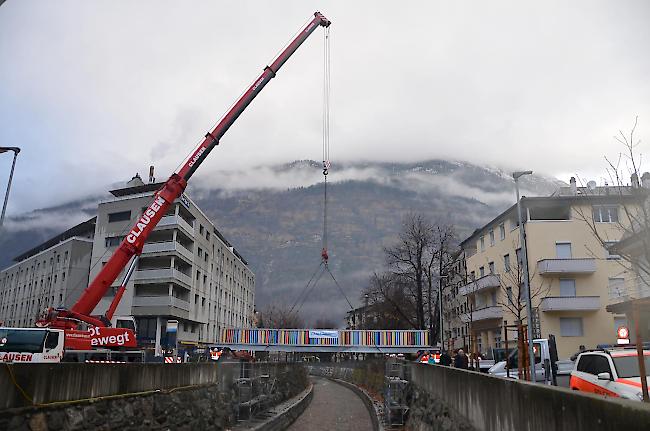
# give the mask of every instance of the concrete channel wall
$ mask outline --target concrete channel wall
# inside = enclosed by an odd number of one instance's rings
[[[242,405],[247,405],[249,418],[254,401],[257,413],[299,394],[308,386],[306,371],[300,364],[272,363],[241,364],[237,363],[199,364],[2,364],[0,372],[0,429],[64,430],[103,429],[114,430],[151,428],[158,429],[222,429],[230,427],[241,413]],[[253,384],[251,397],[253,401],[242,404],[241,381],[259,381],[261,385]],[[262,393],[265,387],[273,390]]]
[[[201,364],[79,364],[72,363],[42,364],[17,363],[0,365],[3,369],[0,374],[0,409],[4,409],[32,405],[27,398],[31,398],[34,404],[43,404],[58,401],[76,400],[189,386],[230,382],[239,371],[239,363],[211,364],[207,363]]]
[[[434,365],[412,364],[411,377],[412,390],[408,425],[411,430],[463,430],[546,431],[550,430],[573,431],[580,429],[593,431],[602,430],[641,430],[650,428],[650,408],[641,402],[612,399],[554,387],[489,376],[485,374]]]

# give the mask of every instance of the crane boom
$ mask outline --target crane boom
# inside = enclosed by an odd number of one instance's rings
[[[185,161],[177,173],[173,173],[160,189],[154,195],[154,199],[100,271],[70,310],[59,310],[56,316],[49,317],[48,326],[74,328],[71,320],[78,319],[96,326],[106,326],[106,319],[90,316],[101,299],[131,259],[141,254],[146,239],[172,204],[185,190],[187,182],[226,132],[265,86],[276,74],[282,66],[298,48],[319,26],[328,27],[331,22],[319,12],[315,12],[313,19],[308,23],[270,65],[265,67],[261,74],[211,131],[207,132],[203,140]],[[109,320],[124,292],[126,282],[123,282],[109,309]]]

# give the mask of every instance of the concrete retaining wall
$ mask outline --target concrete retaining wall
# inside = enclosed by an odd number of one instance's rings
[[[36,404],[92,398],[120,394],[134,393],[155,390],[176,388],[193,385],[230,383],[239,371],[239,363],[203,364],[77,364],[72,363],[52,364],[26,364],[0,364],[0,410],[10,408],[32,405],[21,393],[19,386]]]
[[[550,430],[571,431],[582,429],[594,431],[599,430],[640,430],[650,428],[650,408],[640,402],[611,399],[593,395],[580,393],[571,390],[494,377],[485,374],[434,365],[412,364],[411,377],[412,386],[411,409],[408,425],[412,430],[465,430],[546,431]]]
[[[225,429],[233,423],[238,409],[235,381],[242,371],[238,363],[212,364],[32,364],[4,365],[0,379],[0,403],[10,409],[0,409],[0,429],[49,430],[80,430],[101,428],[106,430],[167,429]],[[297,395],[308,386],[306,371],[300,364],[270,364],[258,363],[247,366],[249,375],[265,375],[273,379],[273,390],[259,406],[262,410]],[[26,399],[33,397],[35,406]]]

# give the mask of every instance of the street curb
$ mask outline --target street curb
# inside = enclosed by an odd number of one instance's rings
[[[310,403],[313,397],[313,384],[310,383],[310,386],[300,394],[288,401],[274,408],[281,410],[271,418],[261,423],[258,423],[247,429],[253,431],[279,431],[284,430],[299,417]],[[286,404],[291,404],[287,406]]]
[[[358,396],[359,396],[366,407],[371,418],[373,429],[373,431],[384,431],[384,429],[379,422],[378,413],[375,408],[374,402],[367,393],[357,386],[353,384],[346,381],[334,378],[324,377],[351,390]]]

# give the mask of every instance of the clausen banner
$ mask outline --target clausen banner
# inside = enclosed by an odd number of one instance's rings
[[[309,338],[319,338],[334,339],[338,339],[338,331],[334,330],[309,330]]]

